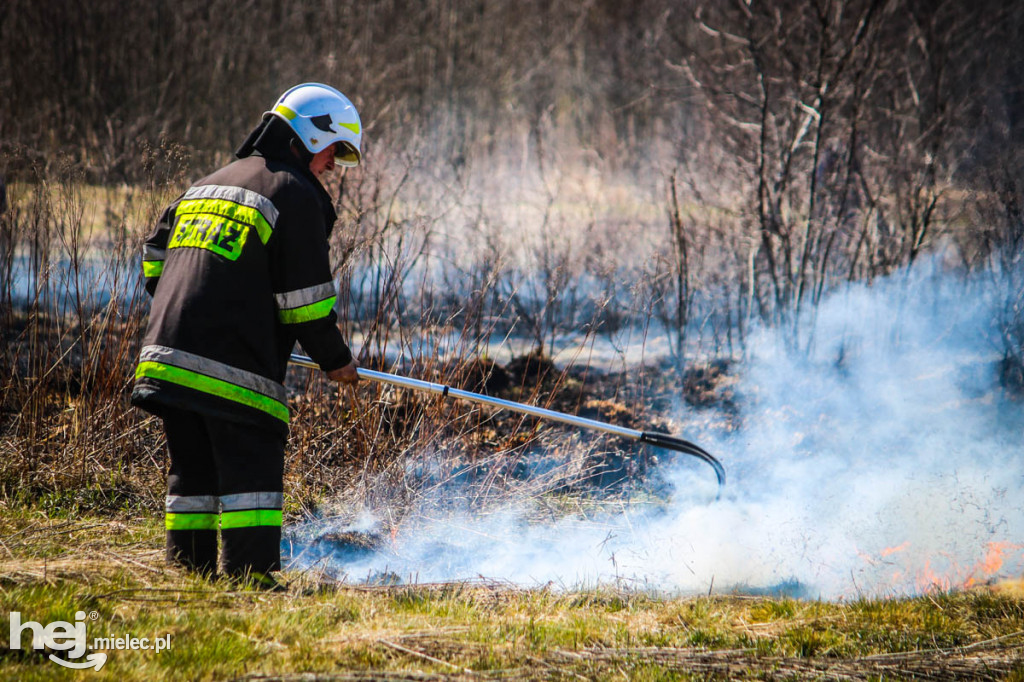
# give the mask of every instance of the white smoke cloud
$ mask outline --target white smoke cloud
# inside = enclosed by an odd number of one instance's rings
[[[674,490],[670,504],[658,510],[625,507],[584,520],[565,517],[541,524],[527,505],[471,514],[425,510],[403,526],[385,548],[357,555],[308,540],[325,531],[323,524],[294,529],[296,565],[319,564],[355,580],[387,572],[423,582],[485,578],[527,585],[553,584],[568,587],[610,582],[674,593],[705,593],[709,590],[779,591],[829,599],[918,593],[926,589],[958,587],[990,576],[1018,576],[1024,566],[1024,444],[1024,407],[1003,396],[996,381],[992,323],[1001,300],[992,278],[958,279],[934,264],[869,286],[856,284],[824,300],[802,331],[799,352],[778,331],[764,330],[750,342],[748,359],[738,366],[741,426],[728,434],[713,429],[707,414],[680,407],[679,429],[720,457],[730,477],[721,500],[715,501],[710,469],[681,465],[664,473]]]

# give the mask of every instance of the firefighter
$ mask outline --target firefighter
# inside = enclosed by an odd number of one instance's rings
[[[132,396],[132,404],[162,417],[170,458],[165,514],[167,561],[209,576],[218,571],[218,528],[221,541],[219,568],[229,578],[272,590],[281,587],[270,573],[280,569],[284,453],[289,419],[284,382],[288,359],[297,340],[334,382],[357,383],[357,365],[336,323],[336,289],[330,265],[328,240],[337,216],[320,180],[337,166],[357,166],[361,160],[361,122],[355,107],[342,93],[324,84],[304,83],[285,92],[235,153],[238,159],[196,183],[163,211],[143,250],[143,272],[152,303]]]

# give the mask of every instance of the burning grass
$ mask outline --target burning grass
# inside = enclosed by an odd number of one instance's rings
[[[1016,573],[1021,561],[1012,487],[988,478],[1014,469],[963,444],[963,428],[947,428],[964,409],[931,402],[933,395],[958,395],[953,385],[899,392],[936,373],[909,373],[891,406],[850,376],[889,381],[934,345],[901,355],[874,353],[861,328],[843,330],[840,351],[813,366],[760,364],[760,375],[748,379],[756,352],[740,364],[629,364],[629,374],[572,364],[559,369],[543,351],[517,356],[501,366],[487,356],[487,338],[524,324],[539,347],[554,352],[556,331],[586,327],[590,352],[599,333],[626,359],[614,330],[638,323],[648,330],[655,290],[606,299],[591,316],[590,284],[561,282],[570,262],[596,273],[585,257],[544,241],[533,256],[556,256],[545,274],[500,265],[519,252],[511,247],[477,263],[464,258],[468,280],[454,279],[472,297],[434,300],[432,287],[415,287],[424,296],[395,303],[416,277],[415,259],[382,232],[336,247],[355,258],[339,266],[345,278],[366,277],[368,294],[349,286],[353,330],[378,369],[394,370],[382,358],[399,348],[402,373],[645,430],[676,432],[667,420],[683,418],[709,443],[728,432],[737,497],[687,517],[689,497],[665,512],[664,532],[639,539],[643,570],[723,585],[730,569],[751,586],[747,593],[673,599],[608,587],[527,589],[486,581],[395,584],[410,577],[382,571],[367,585],[315,563],[287,574],[293,589],[286,595],[259,594],[190,579],[163,567],[159,521],[165,463],[159,422],[126,406],[144,308],[134,264],[139,238],[158,206],[157,196],[109,194],[107,210],[96,212],[94,194],[50,185],[12,195],[18,210],[1,218],[6,248],[0,258],[3,379],[0,383],[0,605],[39,621],[70,618],[77,608],[96,611],[110,631],[174,635],[175,648],[161,656],[119,652],[101,675],[126,678],[297,679],[309,672],[328,679],[555,678],[930,678],[1024,679],[1020,584],[987,585],[990,575]],[[385,553],[418,532],[434,504],[472,513],[494,537],[538,530],[548,564],[565,569],[583,536],[610,539],[600,520],[614,514],[628,527],[633,506],[670,506],[656,477],[675,468],[658,453],[515,416],[374,386],[339,392],[313,373],[296,369],[289,377],[293,419],[286,481],[288,521],[318,519],[316,543],[349,554]],[[792,597],[822,571],[850,579],[863,563],[881,586],[892,572],[892,594],[924,594],[915,599],[810,601],[749,595],[774,583]],[[0,678],[41,679],[58,673],[46,658],[0,651]],[[381,522],[371,533],[329,526],[332,516],[377,511]],[[522,523],[489,530],[486,517],[506,503],[527,508]],[[1020,448],[1009,405],[1006,432],[983,443]],[[941,453],[963,451],[963,458],[939,461],[919,434],[929,433]],[[625,281],[653,282],[649,272],[609,268]],[[444,546],[477,561],[489,545]],[[425,216],[423,224],[398,221],[415,237],[441,217]],[[376,281],[368,261],[402,265]],[[951,547],[960,550],[951,569],[932,572]],[[950,306],[934,305],[945,312],[937,339],[949,335]],[[526,543],[513,549],[520,564],[533,560]],[[27,274],[29,297],[23,301],[16,268]],[[91,269],[96,252],[111,254],[105,268]],[[995,416],[986,411],[979,420],[990,438]],[[870,372],[879,358],[897,361],[890,370]],[[892,460],[884,476],[864,461]],[[707,562],[703,567],[679,566],[679,555]],[[465,536],[468,526],[449,525],[440,529]],[[977,395],[991,401],[995,390],[982,384]],[[830,347],[830,335],[818,332],[819,348]],[[550,520],[565,534],[544,535]],[[383,215],[384,200],[364,215]],[[1012,385],[1006,360],[999,378]],[[710,315],[709,328],[731,323]],[[758,495],[773,489],[773,507]]]
[[[291,588],[284,595],[238,590],[222,582],[198,580],[163,566],[161,529],[157,515],[58,519],[28,508],[6,506],[0,519],[0,612],[4,612],[3,637],[8,633],[7,613],[18,610],[26,621],[73,620],[75,611],[97,612],[97,620],[88,622],[88,635],[172,636],[169,651],[111,651],[99,679],[245,679],[249,680],[464,679],[842,679],[1024,679],[1024,600],[1018,591],[993,586],[907,599],[861,600],[834,603],[733,595],[675,598],[602,588],[566,591],[548,588],[528,589],[487,581],[374,587],[338,582],[314,572],[285,572]],[[9,679],[52,679],[62,671],[39,653],[0,646],[0,676]]]

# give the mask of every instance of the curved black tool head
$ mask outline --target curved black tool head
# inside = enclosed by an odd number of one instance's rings
[[[714,469],[719,489],[718,496],[719,498],[726,481],[726,475],[724,467],[714,456],[695,444],[686,440],[665,434],[653,432],[643,432],[638,440],[655,446],[673,450],[696,457],[706,462]]]

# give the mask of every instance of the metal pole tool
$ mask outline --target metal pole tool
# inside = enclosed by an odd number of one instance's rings
[[[358,367],[358,375],[362,378],[403,388],[428,392],[434,394],[480,403],[529,415],[534,417],[556,421],[582,428],[599,431],[683,453],[701,459],[713,468],[720,490],[725,484],[726,477],[724,468],[714,456],[692,442],[666,434],[655,432],[647,432],[525,404],[484,395],[445,385]],[[320,368],[310,357],[293,353],[290,358],[291,364],[314,369]]]

